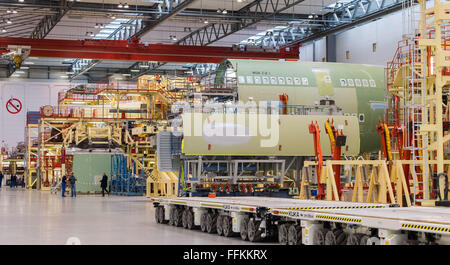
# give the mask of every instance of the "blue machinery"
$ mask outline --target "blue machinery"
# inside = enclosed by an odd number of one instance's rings
[[[111,177],[110,188],[111,194],[115,195],[132,196],[141,196],[145,194],[146,190],[146,180],[144,176],[144,172],[140,172],[142,175],[135,174],[132,172],[137,172],[135,162],[132,162],[132,169],[127,168],[127,157],[122,154],[116,154],[111,156]]]

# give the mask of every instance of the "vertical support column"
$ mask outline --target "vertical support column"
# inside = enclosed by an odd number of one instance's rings
[[[335,62],[337,61],[336,56],[336,35],[332,34],[334,35],[330,35],[326,36],[326,61],[329,62]]]

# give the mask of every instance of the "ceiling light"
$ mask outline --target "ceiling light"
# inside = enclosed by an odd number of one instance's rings
[[[227,14],[227,10],[225,8],[222,12],[223,14]]]
[[[14,73],[20,74],[24,74],[26,72],[22,71],[17,71]]]
[[[141,68],[149,68],[149,65],[144,65],[142,64],[138,66]]]
[[[205,19],[204,22],[204,24],[208,24],[209,23],[207,19]]]
[[[4,33],[8,31],[4,28],[3,27],[1,31]]]
[[[138,69],[132,69],[129,71],[134,72],[140,72],[140,70]]]
[[[126,3],[125,2],[124,8],[129,8],[129,5]]]
[[[24,0],[17,0],[20,2],[24,2]]]
[[[123,8],[123,7],[122,3],[119,3],[118,8]]]
[[[59,76],[62,78],[68,78],[68,76],[64,75]]]
[[[30,68],[27,66],[21,66],[20,69],[23,70],[27,70]]]
[[[126,76],[130,76],[132,75],[128,73],[124,73],[121,75]]]
[[[313,18],[313,15],[309,15],[308,18],[311,19]]]
[[[19,12],[16,10],[12,10],[13,15],[14,14],[17,14]]]
[[[7,8],[6,13],[11,13],[12,12],[9,8],[8,10]]]
[[[7,19],[6,22],[8,24],[12,24],[12,21],[9,19]]]

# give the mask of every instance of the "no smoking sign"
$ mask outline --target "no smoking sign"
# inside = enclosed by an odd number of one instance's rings
[[[12,114],[18,114],[21,110],[22,108],[22,104],[20,100],[15,98],[11,98],[11,99],[7,101],[6,106],[7,111]]]

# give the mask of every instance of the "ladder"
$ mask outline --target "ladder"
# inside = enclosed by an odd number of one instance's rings
[[[413,184],[412,191],[414,203],[419,202],[425,198],[428,191],[428,181],[430,173],[427,165],[428,157],[428,133],[421,130],[422,126],[428,123],[427,96],[426,75],[425,71],[426,65],[426,50],[418,46],[418,40],[422,31],[424,26],[421,20],[424,10],[416,11],[413,0],[408,0],[403,3],[403,28],[406,39],[407,54],[403,68],[403,103],[404,107],[403,122],[403,126],[407,132],[403,136],[404,150],[411,150]]]

